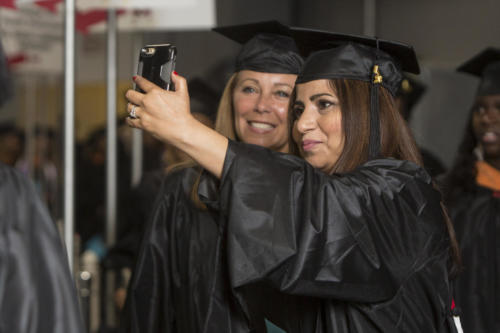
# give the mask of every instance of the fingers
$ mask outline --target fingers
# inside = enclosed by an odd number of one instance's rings
[[[127,100],[131,103],[136,105],[140,105],[144,96],[145,95],[141,93],[132,89],[130,89],[126,92],[125,96]]]
[[[145,92],[147,93],[155,89],[162,89],[156,85],[148,80],[140,76],[135,76],[134,78],[134,82]]]
[[[127,109],[130,118],[135,119],[140,118],[139,113],[139,106],[136,105],[131,103],[128,103],[127,105]]]
[[[187,82],[185,78],[181,76],[176,72],[174,70],[171,75],[171,79],[175,86],[175,91],[180,93],[183,94],[187,94],[188,89],[187,86]]]
[[[134,128],[142,129],[141,124],[140,126],[140,121],[139,119],[135,119],[128,117],[126,119],[127,124],[131,127]]]

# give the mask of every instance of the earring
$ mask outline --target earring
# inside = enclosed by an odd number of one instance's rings
[[[482,146],[479,144],[474,148],[473,152],[476,157],[478,161],[484,161],[484,157],[483,150]]]

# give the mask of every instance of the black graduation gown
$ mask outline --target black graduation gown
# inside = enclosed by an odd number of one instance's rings
[[[45,333],[79,333],[83,331],[76,292],[67,261],[67,256],[55,225],[36,193],[34,186],[18,172],[0,163],[0,332]]]
[[[500,214],[500,202],[499,193],[477,185],[475,192],[462,193],[456,197],[449,209],[451,218],[454,224],[457,236],[462,253],[463,270],[454,285],[455,301],[460,310],[461,321],[465,333],[473,333],[500,332]]]
[[[451,297],[449,291],[447,267],[449,242],[440,206],[440,194],[432,187],[430,178],[424,170],[410,162],[391,159],[372,160],[349,174],[328,176],[314,169],[300,158],[272,152],[263,148],[230,141],[226,156],[220,188],[221,194],[221,209],[227,220],[227,248],[230,283],[236,294],[247,296],[249,307],[262,311],[266,318],[289,333],[296,332],[454,332],[450,311]],[[259,285],[275,292],[257,291],[262,296],[252,300],[249,290]]]
[[[229,284],[225,270],[222,238],[223,232],[219,227],[219,215],[217,211],[217,181],[210,175],[204,173],[200,183],[201,194],[209,208],[205,210],[198,209],[190,199],[191,188],[200,171],[194,168],[188,168],[169,174],[165,178],[151,218],[146,228],[129,288],[121,323],[121,332],[160,333],[224,332],[237,333],[251,332],[251,327],[230,292]]]

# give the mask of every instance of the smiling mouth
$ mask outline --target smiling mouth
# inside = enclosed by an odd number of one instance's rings
[[[483,133],[481,137],[481,141],[485,143],[494,143],[498,141],[499,137],[499,136],[497,133],[490,131]]]
[[[248,121],[248,123],[251,127],[262,130],[270,130],[275,128],[275,126],[268,123],[257,122],[253,121]]]

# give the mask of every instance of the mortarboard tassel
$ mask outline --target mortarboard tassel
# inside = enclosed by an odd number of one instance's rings
[[[370,127],[369,150],[369,159],[374,159],[380,157],[380,134],[379,111],[379,95],[378,93],[379,87],[382,82],[382,77],[379,72],[379,68],[378,65],[374,65],[372,75],[371,87],[370,96]]]

